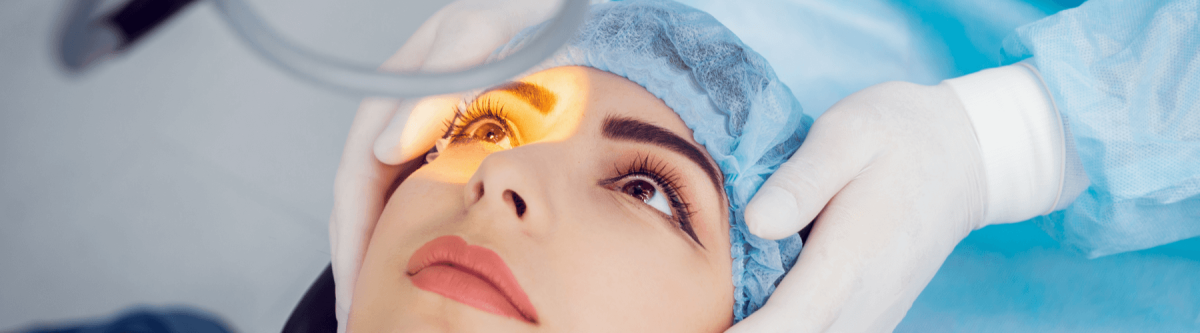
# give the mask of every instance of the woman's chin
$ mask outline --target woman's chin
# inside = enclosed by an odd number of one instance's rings
[[[434,293],[417,289],[412,302],[392,302],[380,304],[363,304],[355,302],[349,316],[349,332],[527,332],[538,328],[525,321],[495,314],[478,309]]]

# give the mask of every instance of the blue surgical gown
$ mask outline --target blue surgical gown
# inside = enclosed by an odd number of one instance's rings
[[[769,61],[809,114],[816,116],[845,96],[874,84],[895,80],[927,84],[1018,61],[1030,61],[1041,73],[1069,127],[1091,184],[1068,208],[1024,223],[986,227],[973,233],[959,245],[910,310],[897,332],[1200,332],[1200,233],[1200,27],[1196,0],[1094,0],[1090,1],[1050,0],[764,0],[752,1],[682,0],[713,15]]]

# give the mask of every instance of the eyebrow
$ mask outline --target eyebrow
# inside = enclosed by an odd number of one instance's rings
[[[495,91],[507,92],[525,101],[532,106],[540,111],[541,114],[546,115],[552,110],[557,101],[557,96],[553,93],[539,85],[520,81],[514,81],[502,84],[486,91],[484,93]]]
[[[604,137],[611,139],[651,144],[659,146],[683,155],[703,169],[711,180],[718,193],[721,192],[719,172],[706,158],[701,151],[681,137],[665,129],[636,119],[624,117],[615,117],[609,116],[604,121],[602,132]]]

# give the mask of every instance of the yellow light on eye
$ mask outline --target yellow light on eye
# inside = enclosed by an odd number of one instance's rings
[[[490,122],[482,124],[471,133],[471,136],[475,139],[493,143],[497,143],[508,138],[508,133],[501,125]]]
[[[504,149],[509,149],[513,148],[513,146],[509,137],[504,137],[501,141],[494,143]]]
[[[512,138],[516,133],[510,133],[509,126],[505,126],[494,120],[486,119],[479,122],[464,130],[464,135],[474,141],[493,144],[498,146],[503,149],[509,149],[513,148],[513,143]]]

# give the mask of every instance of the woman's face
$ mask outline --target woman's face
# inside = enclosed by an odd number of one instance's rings
[[[356,287],[348,328],[360,332],[483,331],[715,332],[731,326],[733,303],[727,205],[721,187],[721,173],[681,119],[664,103],[637,84],[616,75],[586,67],[561,67],[543,71],[483,93],[451,125],[453,138],[436,159],[411,174],[392,194],[372,236]]]

